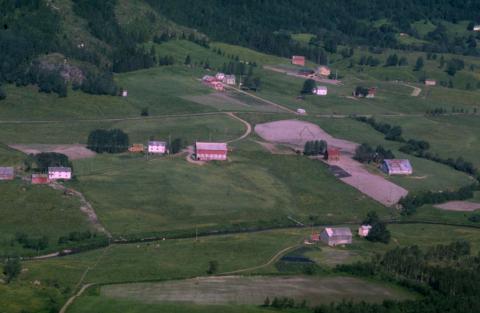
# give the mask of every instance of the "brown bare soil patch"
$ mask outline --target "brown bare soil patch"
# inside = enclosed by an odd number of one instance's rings
[[[460,211],[469,212],[477,210],[480,210],[480,203],[476,203],[467,201],[452,201],[441,204],[435,205],[435,207],[441,209],[451,211]]]
[[[39,144],[13,144],[8,146],[12,148],[20,151],[26,154],[37,154],[45,152],[52,152],[61,153],[67,155],[71,160],[75,160],[94,157],[96,153],[86,148],[86,146],[81,144],[65,144],[61,145]]]

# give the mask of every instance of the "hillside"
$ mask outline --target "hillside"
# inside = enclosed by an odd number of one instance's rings
[[[294,0],[263,1],[181,0],[0,0],[0,159],[0,313],[115,313],[119,312],[258,313],[350,313],[477,312],[480,274],[480,84],[479,33],[472,31],[480,8],[477,1],[400,1],[326,0],[319,3]],[[305,56],[305,63],[292,64],[292,55]]]

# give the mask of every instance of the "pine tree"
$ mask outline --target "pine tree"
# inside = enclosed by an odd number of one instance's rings
[[[187,55],[184,62],[185,65],[191,65],[191,59],[190,55]]]

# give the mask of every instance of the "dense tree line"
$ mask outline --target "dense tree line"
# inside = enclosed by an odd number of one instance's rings
[[[39,154],[29,156],[26,161],[26,165],[27,170],[32,169],[39,172],[47,172],[49,167],[72,167],[72,164],[69,159],[66,155],[60,153],[50,152],[45,152],[43,153],[37,153]]]
[[[390,232],[389,232],[385,223],[381,221],[375,211],[370,211],[367,215],[365,219],[363,220],[362,225],[369,225],[372,227],[366,237],[367,240],[374,242],[381,242],[387,244],[389,243],[391,236]]]
[[[87,148],[98,153],[119,153],[127,151],[129,146],[129,136],[121,130],[119,129],[106,130],[102,129],[98,129],[91,132],[90,133],[87,140]]]
[[[355,149],[354,159],[362,163],[369,163],[373,162],[378,164],[383,162],[384,159],[395,159],[395,156],[391,150],[385,149],[382,145],[378,145],[375,149],[368,144],[364,143],[359,146]]]
[[[373,127],[376,130],[384,134],[386,140],[396,141],[403,142],[404,140],[402,136],[402,128],[399,126],[394,126],[387,123],[384,123],[378,122],[372,117],[366,118],[368,117],[355,117],[356,120],[361,122],[366,123]]]

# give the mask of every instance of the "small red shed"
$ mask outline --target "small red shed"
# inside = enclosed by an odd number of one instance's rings
[[[334,147],[330,147],[327,149],[328,159],[330,161],[336,161],[340,160],[340,149]]]
[[[291,61],[293,65],[304,66],[305,66],[305,57],[303,56],[292,56],[292,61]]]
[[[49,182],[49,178],[47,174],[32,174],[31,181],[32,184],[48,184]]]

